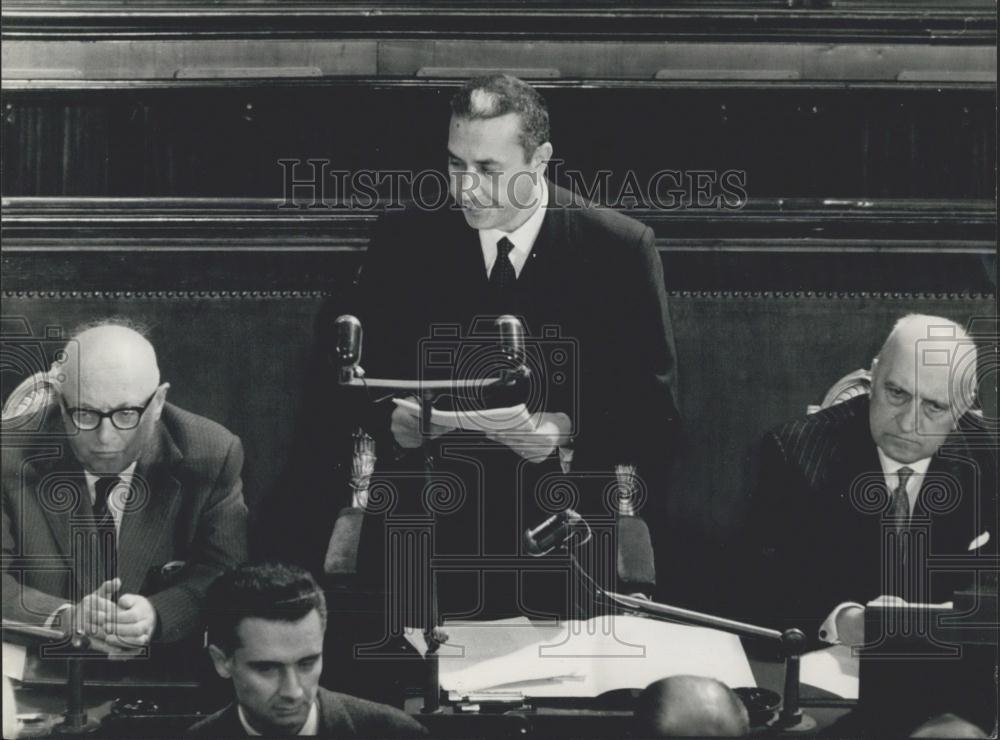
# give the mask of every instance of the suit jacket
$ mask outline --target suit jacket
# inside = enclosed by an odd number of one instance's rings
[[[477,233],[456,208],[384,218],[375,234],[361,272],[355,308],[364,326],[363,365],[370,376],[408,377],[465,376],[485,371],[475,348],[496,345],[495,335],[467,344],[450,365],[432,354],[436,348],[449,346],[448,337],[428,342],[433,327],[454,327],[464,339],[482,328],[491,333],[491,319],[504,312],[520,315],[526,323],[530,357],[538,361],[539,393],[528,401],[533,410],[564,411],[575,424],[575,467],[582,470],[605,469],[618,462],[660,463],[670,450],[669,440],[677,419],[675,350],[662,269],[652,229],[620,213],[591,205],[549,182],[547,210],[533,249],[516,282],[516,295],[511,303],[500,305],[492,294]]]
[[[361,363],[370,377],[419,378],[489,375],[492,368],[477,351],[498,345],[491,322],[499,312],[519,314],[526,322],[529,354],[535,361],[536,392],[527,399],[530,410],[565,411],[574,423],[574,471],[602,471],[608,476],[568,503],[585,512],[608,513],[602,496],[616,462],[635,462],[648,478],[669,459],[677,424],[675,350],[661,263],[651,229],[624,215],[588,205],[550,182],[548,207],[533,249],[518,279],[514,304],[500,305],[491,292],[478,235],[456,209],[384,215],[375,230],[355,290],[328,304],[317,321],[318,356],[307,384],[319,389],[308,398],[284,481],[265,506],[256,543],[261,556],[290,558],[321,574],[325,548],[339,507],[350,505],[350,435],[359,424],[377,437],[378,475],[408,471],[418,488],[423,467],[419,451],[393,465],[394,445],[388,426],[393,404],[384,402],[369,414],[360,393],[329,393],[333,372],[328,355],[335,342],[330,330],[338,313],[356,314],[364,328]],[[462,461],[438,469],[474,483],[466,489],[476,494],[478,485],[492,488],[490,500],[511,502],[517,465],[525,473],[519,484],[527,499],[535,482],[559,464],[525,465],[509,450],[476,449]],[[477,517],[493,541],[486,550],[514,553],[525,524],[537,523],[539,514],[527,506],[518,511],[495,506],[488,513],[468,497],[465,506],[438,520],[438,524],[455,525],[452,552],[478,553],[480,544],[461,538],[478,534]],[[366,515],[360,567],[383,579],[382,524]],[[274,532],[288,529],[275,523],[295,515],[295,538],[274,537]],[[395,513],[421,495],[399,494]],[[453,334],[428,341],[435,326],[453,329]],[[478,330],[487,330],[482,339],[460,342]],[[494,405],[522,399],[489,399]],[[302,490],[303,500],[288,499]]]
[[[137,593],[148,597],[158,614],[157,640],[174,641],[191,635],[200,623],[200,609],[208,586],[220,573],[246,560],[246,512],[241,483],[243,452],[240,440],[221,425],[166,403],[152,439],[138,460],[131,491],[135,505],[124,510],[118,536],[118,574],[122,581],[122,593]],[[77,538],[87,531],[92,510],[84,473],[66,441],[58,411],[50,408],[37,433],[20,440],[7,440],[3,452],[3,617],[40,624],[62,604],[78,600],[95,586],[82,563]],[[165,563],[183,561],[184,567],[171,574],[161,572]]]
[[[838,604],[847,601],[865,603],[883,594],[897,595],[914,602],[950,601],[956,588],[971,585],[975,572],[985,572],[989,565],[973,561],[996,551],[996,466],[991,447],[960,431],[953,433],[933,456],[911,514],[910,530],[927,534],[921,550],[907,550],[904,561],[892,542],[891,498],[869,430],[869,396],[861,396],[784,425],[765,436],[760,455],[760,478],[754,495],[752,531],[756,544],[756,571],[746,598],[752,600],[750,611],[780,626],[798,626],[814,641],[820,624]],[[985,530],[991,539],[987,546],[970,553],[968,547]],[[949,565],[944,559],[957,556],[974,559]]]
[[[421,724],[402,711],[393,707],[330,691],[320,686],[317,696],[320,716],[318,736],[332,738],[414,738],[426,735],[426,730]],[[190,737],[225,738],[247,737],[247,733],[239,719],[237,705],[233,703],[216,713],[200,721],[191,727],[188,733]]]

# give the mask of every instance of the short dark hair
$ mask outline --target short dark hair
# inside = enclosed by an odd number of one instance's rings
[[[325,631],[327,613],[324,593],[315,580],[308,572],[296,566],[274,562],[241,565],[219,577],[209,589],[206,600],[206,617],[209,642],[230,654],[238,645],[237,627],[243,619],[253,617],[267,620],[293,622],[299,621],[314,610],[318,611]]]
[[[473,120],[493,118],[516,112],[520,117],[521,127],[519,139],[527,161],[539,145],[549,141],[550,133],[547,105],[541,95],[529,84],[513,76],[504,73],[474,78],[467,81],[451,100],[451,109],[455,117]]]

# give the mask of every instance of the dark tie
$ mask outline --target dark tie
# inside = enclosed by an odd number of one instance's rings
[[[108,499],[112,491],[121,481],[120,476],[101,476],[95,482],[95,498],[93,508],[93,512],[96,519],[100,521],[107,517],[111,517],[111,513],[108,505]]]
[[[909,524],[910,510],[909,500],[907,492],[907,482],[909,478],[913,473],[913,470],[907,467],[902,467],[897,470],[898,484],[892,495],[892,510],[894,523],[897,536],[901,536],[902,532],[908,529]]]
[[[95,482],[95,497],[93,510],[96,526],[97,561],[99,570],[97,585],[101,582],[115,577],[117,572],[117,535],[113,513],[109,505],[109,498],[114,488],[122,482],[119,476],[101,476]]]
[[[506,302],[512,297],[513,291],[517,278],[514,268],[509,258],[509,254],[514,246],[506,236],[497,241],[497,256],[490,274],[489,282],[500,299]]]

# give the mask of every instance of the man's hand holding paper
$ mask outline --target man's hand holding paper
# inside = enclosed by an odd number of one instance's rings
[[[536,463],[547,459],[557,447],[568,446],[572,423],[567,414],[545,412],[529,413],[523,403],[512,407],[450,411],[433,410],[427,432],[432,439],[452,431],[480,432],[490,439],[505,445],[525,459]],[[421,403],[411,399],[394,399],[395,409],[392,416],[392,432],[398,444],[407,449],[418,447],[423,441]]]
[[[505,445],[522,457],[534,463],[539,463],[547,459],[556,448],[568,446],[572,423],[570,419],[565,413],[538,412],[532,415],[524,422],[516,427],[491,433],[487,431],[487,437]]]

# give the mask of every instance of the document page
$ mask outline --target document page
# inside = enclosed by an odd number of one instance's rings
[[[641,689],[656,680],[673,675],[688,674],[715,677],[731,687],[757,686],[739,638],[726,632],[630,616],[612,616],[552,625],[535,625],[525,619],[445,625],[450,641],[439,649],[441,687],[457,696],[475,692],[519,692],[530,697],[593,697],[617,689]]]

